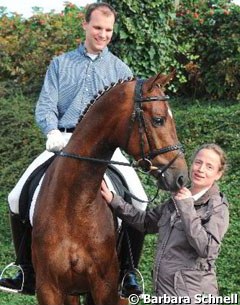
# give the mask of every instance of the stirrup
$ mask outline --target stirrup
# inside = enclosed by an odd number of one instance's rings
[[[24,285],[24,272],[21,266],[20,265],[16,265],[15,262],[11,262],[13,263],[8,264],[2,271],[0,275],[0,280],[2,280],[3,276],[3,275],[7,269],[8,269],[12,267],[16,267],[22,272],[23,278],[22,282],[21,289],[17,290],[19,289],[14,289],[6,287],[0,285],[0,290],[5,292],[12,293],[22,293]]]
[[[122,292],[123,290],[124,282],[127,275],[131,273],[131,272],[136,273],[138,274],[141,280],[141,281],[140,285],[142,289],[142,293],[139,297],[139,299],[143,299],[142,298],[145,294],[145,288],[144,279],[139,269],[135,268],[133,269],[132,269],[128,271],[127,271],[123,277],[120,287],[119,294],[120,292],[120,298],[125,299],[124,295],[123,297],[123,292]],[[142,287],[141,285],[142,283]]]

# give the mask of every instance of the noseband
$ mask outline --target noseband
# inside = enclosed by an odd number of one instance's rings
[[[130,127],[129,130],[126,147],[128,147],[128,145],[135,120],[137,121],[140,138],[141,159],[137,161],[138,166],[142,168],[144,171],[149,172],[153,170],[159,170],[159,168],[153,166],[151,160],[157,156],[171,151],[178,150],[178,153],[170,162],[161,168],[161,174],[163,174],[173,163],[184,151],[183,146],[179,143],[175,145],[171,145],[160,149],[153,149],[151,144],[150,137],[148,131],[146,127],[146,121],[144,117],[144,112],[142,106],[143,103],[157,101],[167,101],[170,97],[166,95],[162,95],[145,97],[142,96],[142,90],[144,80],[140,79],[136,82],[135,90],[134,105],[134,110],[132,114]],[[145,145],[144,138],[144,134],[146,137],[150,151],[149,153],[145,154],[144,145]]]

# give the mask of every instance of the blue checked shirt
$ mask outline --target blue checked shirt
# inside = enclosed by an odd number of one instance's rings
[[[104,87],[116,82],[120,79],[126,79],[133,75],[129,67],[109,51],[107,47],[93,60],[87,55],[84,45],[80,45],[77,49],[54,58],[48,68],[44,82],[36,107],[35,115],[36,121],[42,131],[46,135],[50,130],[61,128],[71,128],[75,127],[81,114],[86,106],[100,90],[104,90]]]

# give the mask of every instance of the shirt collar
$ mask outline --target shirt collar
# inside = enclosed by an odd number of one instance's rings
[[[204,193],[200,195],[202,196],[198,198],[195,200],[194,198],[194,204],[197,205],[205,203],[209,200],[209,198],[216,194],[219,194],[220,191],[218,186],[217,183],[215,183],[208,189],[206,189]],[[198,194],[195,195],[197,195],[201,193],[200,191]]]
[[[192,195],[193,200],[196,201],[204,195],[208,190],[208,189],[208,188],[201,191],[194,195]]]
[[[80,44],[78,48],[78,52],[82,55],[89,57],[87,54],[88,53],[84,45],[85,44]],[[108,53],[108,47],[105,47],[99,54],[97,58],[104,56]]]

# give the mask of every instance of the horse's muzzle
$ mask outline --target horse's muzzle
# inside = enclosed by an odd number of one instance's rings
[[[189,180],[188,173],[185,171],[174,170],[169,168],[167,171],[163,172],[160,170],[162,169],[154,170],[150,173],[157,179],[158,183],[158,187],[164,190],[172,192],[176,192],[177,191],[184,186],[186,186]]]

